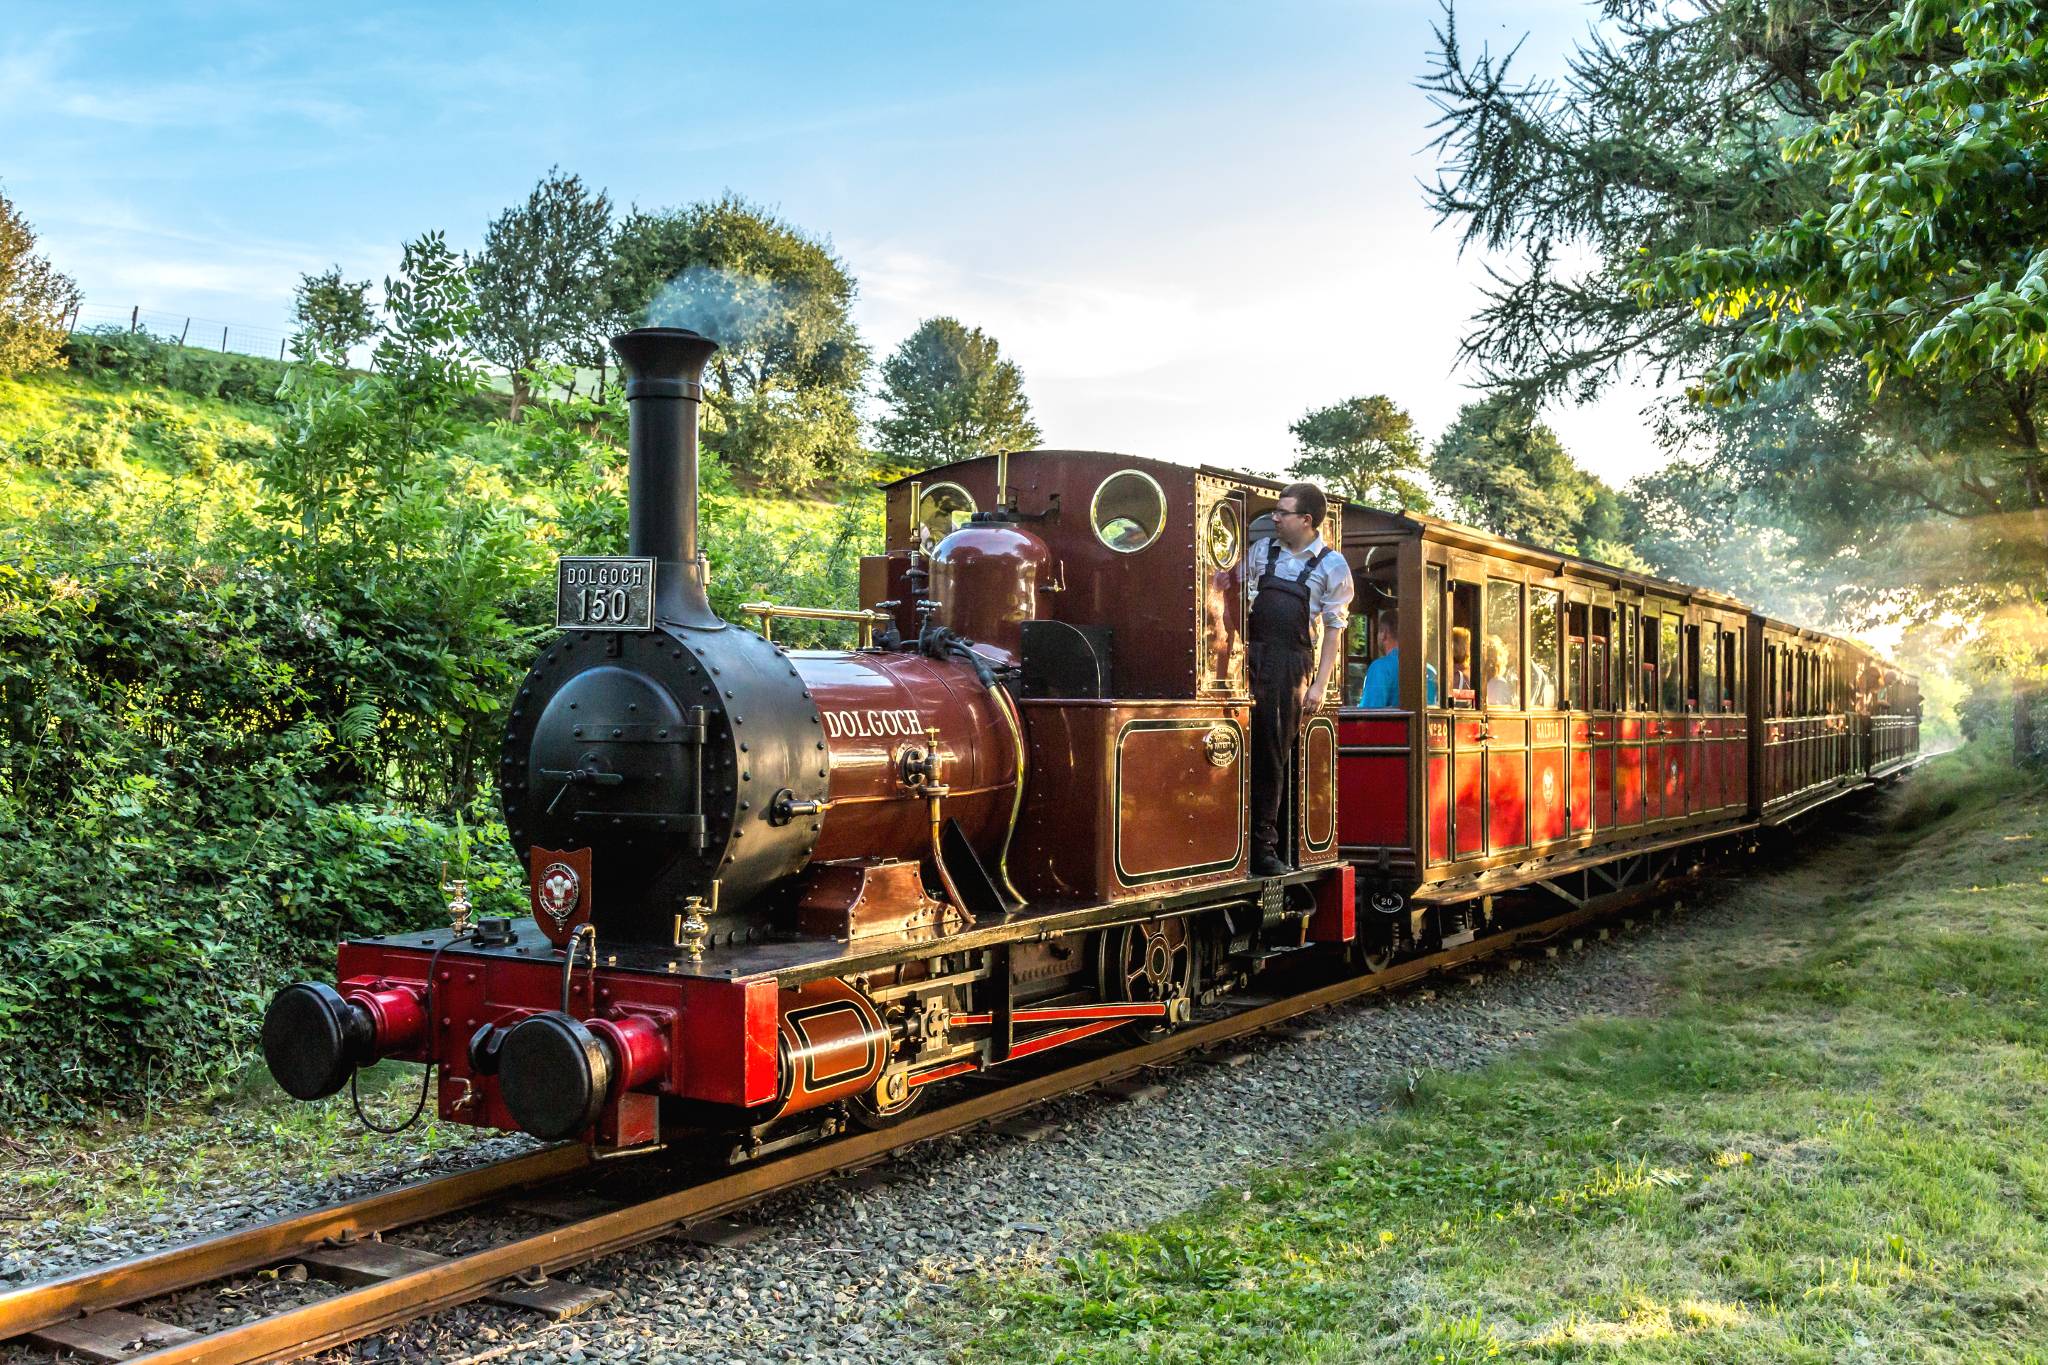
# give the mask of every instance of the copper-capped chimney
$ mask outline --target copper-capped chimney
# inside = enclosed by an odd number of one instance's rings
[[[655,619],[701,628],[721,628],[723,623],[710,606],[699,546],[699,419],[703,370],[718,343],[689,329],[645,326],[614,337],[611,344],[621,362],[629,413],[629,555],[656,560]]]

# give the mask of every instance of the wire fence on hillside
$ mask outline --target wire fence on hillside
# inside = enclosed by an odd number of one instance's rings
[[[118,326],[132,332],[139,331],[193,348],[270,357],[281,360],[288,358],[289,334],[278,330],[134,306],[124,307],[84,303],[75,309],[69,325],[71,331]]]

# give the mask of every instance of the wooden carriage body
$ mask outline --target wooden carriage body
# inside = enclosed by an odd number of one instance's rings
[[[1918,753],[1918,698],[1912,682],[1853,642],[1767,619],[1725,595],[1523,545],[1429,516],[1392,514],[1352,507],[1343,547],[1359,585],[1340,712],[1340,851],[1376,886],[1422,903],[1455,901],[1789,819],[1823,802],[1911,765]],[[1398,615],[1398,705],[1367,710],[1357,704],[1382,611]],[[1857,677],[1891,680],[1887,688],[1857,692]]]

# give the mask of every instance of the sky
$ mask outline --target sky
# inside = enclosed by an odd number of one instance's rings
[[[1425,206],[1432,110],[1415,83],[1431,63],[1434,4],[1259,3],[836,4],[354,7],[0,0],[0,185],[86,296],[88,321],[145,312],[283,335],[299,275],[337,263],[354,279],[393,273],[402,241],[435,227],[474,250],[489,220],[557,165],[608,191],[618,206],[675,207],[732,190],[831,242],[860,284],[855,319],[879,358],[935,314],[985,328],[1020,366],[1046,442],[1278,473],[1294,449],[1286,427],[1310,409],[1366,393],[1390,394],[1433,440],[1472,395],[1455,353],[1485,272]],[[1622,388],[1595,404],[1546,414],[1583,466],[1617,484],[1661,462],[1640,412],[1655,394]],[[1462,41],[1523,48],[1531,70],[1555,69],[1594,16],[1582,2],[1460,4]]]

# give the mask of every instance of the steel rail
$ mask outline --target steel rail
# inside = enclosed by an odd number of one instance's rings
[[[510,1190],[521,1189],[581,1171],[593,1164],[590,1148],[565,1144],[328,1206],[0,1293],[0,1342],[89,1313],[117,1308],[286,1260],[330,1240],[379,1233],[476,1206]]]
[[[340,1293],[320,1301],[131,1357],[158,1365],[236,1365],[297,1359],[490,1294],[509,1281],[534,1279],[650,1241],[683,1226],[735,1211],[833,1174],[855,1169],[932,1139],[960,1133],[1201,1050],[1250,1036],[1322,1008],[1399,987],[1617,912],[1657,888],[1645,887],[1371,973],[1352,977],[1186,1027],[1160,1038],[964,1098],[875,1132],[856,1132],[771,1158],[650,1199]],[[497,1192],[586,1169],[594,1160],[583,1147],[558,1148],[126,1262],[0,1295],[0,1340],[93,1311],[135,1304],[145,1298],[289,1259],[329,1237],[415,1223],[435,1214],[418,1212],[432,1197],[452,1210],[481,1203]],[[516,1181],[502,1173],[523,1166]]]

